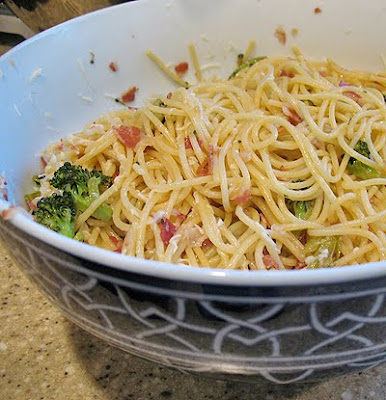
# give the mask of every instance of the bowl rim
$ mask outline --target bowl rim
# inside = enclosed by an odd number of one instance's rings
[[[120,254],[73,240],[57,233],[35,222],[27,212],[19,207],[15,207],[8,202],[0,199],[0,220],[2,211],[12,208],[16,209],[9,221],[12,225],[25,233],[45,243],[70,254],[115,269],[152,277],[205,284],[232,286],[286,287],[301,286],[330,285],[341,283],[382,278],[386,276],[386,260],[358,265],[339,267],[333,267],[309,270],[289,270],[253,271],[218,269],[206,267],[195,267],[148,260]],[[154,0],[142,0],[124,3],[101,9],[88,13],[64,22],[46,30],[19,44],[0,57],[1,60],[10,59],[15,52],[35,41],[58,31],[64,26],[75,23],[84,22],[96,14],[107,13],[121,7],[140,7]]]
[[[308,270],[284,270],[256,271],[218,269],[206,267],[194,267],[137,258],[89,245],[61,235],[35,222],[23,208],[11,206],[15,210],[11,214],[9,221],[12,225],[27,234],[57,249],[77,257],[118,270],[163,279],[213,285],[254,287],[282,287],[330,285],[381,278],[386,277],[386,261],[382,261],[352,266],[323,268]],[[0,199],[0,213],[9,208],[9,204]]]

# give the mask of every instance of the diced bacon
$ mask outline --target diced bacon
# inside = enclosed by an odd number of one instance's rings
[[[47,161],[42,155],[40,159],[43,167],[44,168],[46,167],[48,162]]]
[[[17,212],[21,210],[21,208],[17,206],[11,206],[5,209],[1,212],[1,217],[5,220],[9,220],[14,217],[17,213]]]
[[[166,97],[167,99],[171,99],[172,95],[172,92],[169,92]]]
[[[173,209],[172,211],[172,215],[179,219],[183,221],[186,219],[186,215],[182,213],[178,210],[177,209]]]
[[[117,127],[115,125],[113,128],[121,142],[127,147],[133,149],[134,149],[141,139],[142,135],[142,134],[139,128],[135,126],[129,126],[121,125]]]
[[[267,269],[279,269],[278,265],[277,264],[273,259],[271,255],[267,254],[268,255],[263,255],[263,262]]]
[[[209,157],[207,157],[204,161],[198,168],[196,172],[197,175],[200,176],[206,176],[211,174],[212,173],[209,162]]]
[[[37,210],[37,206],[30,200],[28,200],[26,201],[27,205],[31,211],[33,211]]]
[[[201,248],[205,248],[204,249],[213,245],[213,244],[209,238],[207,238],[202,242],[201,247]]]
[[[357,102],[361,99],[361,96],[357,93],[353,91],[345,91],[344,94],[352,99]]]
[[[114,63],[113,61],[109,63],[109,68],[112,72],[116,72],[118,68],[117,69],[117,65],[115,61]]]
[[[177,230],[175,225],[167,218],[161,218],[158,223],[159,226],[161,231],[160,234],[162,240],[165,245],[168,245],[171,239],[174,235],[176,231]]]
[[[204,161],[198,168],[196,172],[198,176],[205,176],[209,175],[213,173],[214,155],[215,151],[214,147],[211,145],[209,145],[209,154]]]
[[[132,86],[130,89],[123,93],[122,92],[121,98],[122,102],[126,103],[131,102],[135,100],[135,96],[138,89],[136,86]]]
[[[175,66],[175,70],[177,74],[185,74],[188,70],[189,66],[187,62],[182,62]]]
[[[248,189],[243,189],[233,200],[239,205],[246,205],[251,199],[251,191]]]
[[[57,147],[58,150],[61,151],[63,150],[64,146],[63,140],[61,140],[59,145]]]
[[[289,71],[289,72],[285,70],[282,70],[279,76],[282,77],[286,77],[293,78],[294,76],[293,72]]]
[[[186,137],[185,138],[185,149],[193,149],[189,136],[188,136]]]
[[[296,111],[291,108],[283,107],[283,111],[284,115],[286,115],[288,120],[291,124],[295,126],[302,122],[303,121],[301,117],[296,113]]]
[[[112,243],[116,248],[114,251],[120,253],[122,252],[123,242],[123,240],[121,239],[119,239],[113,235],[110,235],[109,238]]]
[[[325,71],[319,71],[319,75],[323,77],[326,77],[327,76],[327,72]]]

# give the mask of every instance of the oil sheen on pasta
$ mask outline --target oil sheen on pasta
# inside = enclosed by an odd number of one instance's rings
[[[188,88],[182,87],[171,94],[152,100],[143,108],[137,110],[127,109],[107,114],[75,134],[48,148],[43,155],[47,163],[38,196],[33,202],[53,193],[54,189],[49,182],[54,171],[66,161],[113,177],[113,184],[89,208],[77,217],[76,230],[86,243],[137,257],[179,264],[217,268],[258,270],[273,269],[296,269],[351,265],[386,259],[386,180],[385,176],[386,138],[386,75],[346,70],[331,61],[311,62],[297,52],[297,56],[259,59],[242,68],[229,79],[204,81]],[[112,221],[101,221],[90,216],[103,201],[113,208]]]

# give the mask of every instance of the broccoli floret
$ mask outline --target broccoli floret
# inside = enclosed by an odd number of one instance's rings
[[[45,197],[39,200],[37,204],[37,209],[32,212],[35,217],[37,222],[59,233],[72,238],[75,236],[75,229],[76,209],[70,193],[65,192],[61,195],[55,193],[48,197]]]
[[[259,61],[266,58],[267,57],[262,56],[260,57],[256,57],[248,60],[235,69],[230,75],[228,79],[230,79],[237,75],[241,70],[245,69],[250,67]]]
[[[53,178],[49,181],[52,186],[65,192],[69,192],[71,195],[76,209],[83,212],[100,196],[101,192],[111,186],[112,182],[111,177],[105,175],[100,171],[94,170],[90,171],[79,166],[67,162],[55,172]],[[94,217],[106,221],[111,220],[112,214],[112,208],[107,204],[103,202],[92,215]]]
[[[369,166],[353,157],[350,157],[347,167],[348,171],[353,174],[359,178],[363,180],[374,178],[378,178],[382,176],[379,171],[373,167]],[[366,142],[359,140],[355,146],[354,150],[365,157],[369,159],[371,155]]]

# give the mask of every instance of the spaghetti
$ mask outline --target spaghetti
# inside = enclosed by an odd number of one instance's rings
[[[40,197],[49,195],[55,190],[49,183],[55,170],[66,161],[90,170],[96,169],[114,178],[112,185],[77,218],[77,230],[87,243],[132,256],[172,263],[216,268],[261,270],[272,269],[298,269],[366,263],[386,259],[386,163],[386,111],[384,95],[386,91],[386,75],[344,69],[332,61],[312,62],[296,50],[296,58],[274,57],[259,59],[242,68],[230,79],[203,81],[195,52],[193,46],[189,49],[194,58],[198,84],[190,86],[172,71],[166,71],[183,86],[167,96],[153,100],[140,110],[126,109],[104,115],[83,130],[48,148],[44,153],[46,164],[40,189]],[[105,201],[114,209],[111,221],[102,221],[92,217],[93,212]],[[163,68],[165,64],[150,51],[149,56]],[[137,134],[134,140],[131,136],[133,129]]]

